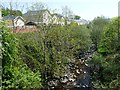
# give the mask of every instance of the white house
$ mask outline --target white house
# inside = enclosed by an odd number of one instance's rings
[[[57,16],[58,15],[53,14],[52,21],[53,24],[59,24],[59,21],[58,23],[59,19]]]
[[[52,17],[49,11],[47,10],[45,11],[44,12],[42,18],[43,16],[43,23],[45,23],[47,25],[51,23],[52,23]]]
[[[21,16],[17,16],[14,20],[14,26],[17,27],[21,27],[25,25],[25,21]]]
[[[7,21],[8,27],[12,27],[10,28],[15,27],[23,27],[25,24],[25,20],[20,16],[15,16],[11,15],[13,16],[5,16],[4,15],[3,20]]]
[[[65,20],[63,16],[59,14],[53,14],[52,17],[53,15],[52,20],[53,25],[54,24],[65,25]]]
[[[59,14],[54,13],[56,14],[51,14],[50,11],[46,10],[42,10],[38,11],[29,11],[23,15],[24,19],[26,19],[26,21],[30,21],[35,23],[38,24],[47,24],[45,25],[54,24],[65,25],[65,20],[63,16]]]
[[[51,23],[52,19],[52,17],[49,11],[47,10],[42,10],[38,11],[29,11],[23,15],[24,19],[26,19],[26,21],[30,21],[35,23],[38,24],[46,24],[47,25]]]

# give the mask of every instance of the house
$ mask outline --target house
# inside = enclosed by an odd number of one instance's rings
[[[90,23],[86,20],[84,19],[80,19],[78,20],[73,20],[73,22],[75,22],[79,25],[84,25]]]
[[[46,24],[47,25],[51,23],[52,22],[52,18],[51,13],[47,10],[42,10],[38,11],[29,11],[22,16],[28,21],[34,22],[35,23],[39,25],[40,24]]]
[[[25,20],[20,16],[15,16],[11,15],[13,16],[4,16],[2,19],[6,21],[7,21],[7,26],[10,28],[14,28],[18,27],[23,28],[25,25]]]
[[[47,25],[51,23],[52,21],[52,17],[49,11],[47,10],[45,10],[43,14],[43,22],[41,23],[45,23]]]
[[[31,22],[26,22],[24,28],[21,28],[17,27],[15,31],[15,33],[22,32],[34,32],[38,31],[37,26],[35,23],[30,21]]]
[[[37,28],[35,23],[33,22],[26,22],[26,20],[25,20],[20,16],[5,16],[4,15],[3,20],[7,21],[7,26],[13,30],[13,32],[17,33],[20,32],[33,32],[37,31]]]
[[[31,28],[36,28],[37,24],[33,22],[29,21],[30,22],[26,22],[25,25],[26,27]]]
[[[54,24],[65,25],[65,20],[63,16],[59,14],[56,13],[52,15],[52,23]]]
[[[29,21],[31,22],[26,22],[25,25],[25,29],[28,29],[30,31],[35,31],[33,32],[38,31],[37,28],[37,24],[33,22]]]

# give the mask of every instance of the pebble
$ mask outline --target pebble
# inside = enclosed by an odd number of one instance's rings
[[[74,82],[75,80],[76,79],[70,78],[69,77],[69,81]]]
[[[87,62],[86,64],[85,62],[85,66],[88,66]]]
[[[77,68],[76,73],[79,74],[80,74],[79,70]]]
[[[72,76],[75,78],[78,76],[74,75]]]
[[[62,83],[66,83],[68,80],[66,77],[65,78],[61,78],[60,82]]]

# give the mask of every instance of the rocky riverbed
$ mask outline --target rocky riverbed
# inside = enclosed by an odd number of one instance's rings
[[[78,59],[76,59],[72,60],[66,68],[65,73],[62,77],[53,79],[49,81],[47,86],[43,89],[46,90],[44,89],[49,90],[80,90],[84,89],[87,90],[91,90],[92,88],[92,82],[91,78],[92,80],[91,74],[92,70],[92,66],[88,64],[87,65],[87,61],[91,60],[91,59],[95,53],[95,49],[93,48],[92,48],[86,52],[82,55],[80,55]]]

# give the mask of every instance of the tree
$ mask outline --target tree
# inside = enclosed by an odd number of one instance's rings
[[[28,88],[26,89],[35,88],[40,88],[41,86],[41,80],[40,76],[41,76],[39,72],[34,72],[30,70],[26,64],[27,63],[23,63],[20,57],[19,55],[18,57],[19,52],[18,54],[18,41],[14,33],[11,32],[10,29],[8,29],[4,22],[0,22],[0,34],[2,37],[2,43],[1,41],[2,45],[2,89],[24,89]],[[0,48],[1,50],[1,46]]]
[[[97,49],[101,39],[105,26],[109,23],[109,19],[106,18],[102,16],[103,17],[98,17],[96,18],[92,21],[90,26],[92,31],[91,32],[91,38],[96,47],[96,49]]]
[[[66,24],[68,20],[69,21],[73,19],[74,17],[73,18],[73,13],[68,6],[64,6],[62,9],[62,14],[65,18],[65,22]]]
[[[11,1],[9,2],[8,3],[9,6],[6,7],[3,2],[2,4],[4,5],[0,5],[2,6],[2,14],[3,18],[5,16],[15,15],[13,16],[22,16],[22,10],[18,10],[19,5],[16,3],[18,2],[14,3]],[[16,4],[16,8],[15,6]],[[22,7],[22,6],[21,5],[21,7]],[[13,7],[14,7],[14,8],[13,9]]]
[[[77,15],[75,15],[74,18],[75,20],[79,20],[81,17]]]
[[[118,19],[119,20],[118,18],[113,18],[111,21],[106,27],[103,34],[102,39],[99,45],[99,52],[108,53],[118,52],[119,50],[119,40],[118,42],[119,38],[119,34],[118,29],[119,25],[118,21],[119,23]]]
[[[6,16],[12,16],[10,15],[18,16],[22,16],[22,12],[19,10],[11,10],[8,8],[4,9],[3,7],[2,11],[2,15],[3,17]]]
[[[70,62],[74,59],[72,58],[76,58],[76,55],[78,55],[80,51],[86,51],[91,46],[90,31],[90,30],[85,27],[87,26],[78,26],[77,24],[71,23],[70,25],[64,26],[57,25],[53,27],[49,28],[45,28],[39,32],[33,33],[29,33],[17,34],[20,41],[19,42],[20,47],[19,52],[19,54],[22,59],[28,66],[31,70],[35,72],[37,71],[41,72],[43,81],[44,80],[48,80],[49,78],[58,77],[62,76],[64,74],[65,68],[68,64]],[[45,78],[44,76],[45,74]]]
[[[113,17],[105,27],[102,35],[100,39],[100,42],[98,44],[98,53],[94,56],[90,62],[95,65],[98,64],[100,68],[98,71],[93,73],[93,78],[94,86],[97,87],[116,88],[115,89],[119,88],[120,80],[119,75],[120,77],[120,51],[119,46],[120,48],[119,44],[120,46],[119,37],[119,17],[115,17],[114,19]]]

